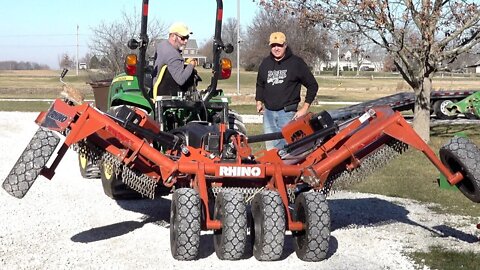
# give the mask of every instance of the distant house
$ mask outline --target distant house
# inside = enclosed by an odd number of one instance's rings
[[[467,72],[470,73],[480,74],[480,60],[474,63],[474,64],[467,68]]]
[[[185,60],[191,58],[196,59],[199,65],[203,65],[206,61],[207,57],[198,53],[198,46],[196,40],[197,39],[189,39],[182,53],[182,55]]]
[[[355,71],[358,69],[361,71],[381,71],[383,68],[383,63],[379,62],[373,62],[367,59],[363,59],[360,63],[360,67],[357,66],[357,62],[352,56],[351,52],[347,51],[341,58],[338,62],[339,67],[341,71]],[[329,53],[327,57],[331,60],[325,61],[317,61],[313,68],[315,74],[320,74],[325,71],[335,71],[337,65],[336,56]]]
[[[189,39],[182,53],[184,59],[186,59],[191,58],[196,59],[199,64],[199,65],[203,65],[206,61],[206,56],[200,55],[198,52],[198,47],[197,43],[195,39]]]

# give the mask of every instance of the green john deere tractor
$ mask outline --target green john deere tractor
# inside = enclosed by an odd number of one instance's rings
[[[446,110],[448,110],[452,115],[463,114],[464,114],[466,118],[471,119],[480,119],[480,91],[477,91],[472,94],[461,100],[455,103],[451,103],[446,106]]]
[[[188,143],[189,139],[189,134],[183,127],[189,123],[194,123],[201,126],[200,130],[207,130],[221,122],[227,123],[230,129],[246,134],[246,130],[240,115],[228,108],[229,100],[217,86],[218,80],[230,78],[232,65],[229,59],[220,57],[222,52],[231,53],[234,47],[230,44],[224,44],[221,37],[222,16],[217,16],[223,9],[223,0],[217,0],[217,13],[215,25],[215,32],[213,46],[213,60],[211,64],[204,65],[204,68],[212,68],[212,75],[210,85],[204,91],[197,91],[197,84],[201,79],[195,71],[193,75],[193,85],[184,92],[179,92],[178,96],[160,96],[153,98],[153,68],[146,59],[146,50],[148,46],[147,25],[147,14],[142,11],[142,24],[139,39],[133,39],[128,42],[128,47],[133,50],[137,50],[138,54],[128,54],[125,59],[125,72],[114,77],[109,86],[106,100],[100,101],[96,98],[97,108],[115,117],[125,117],[120,113],[123,107],[134,108],[145,110],[159,124],[162,131],[168,131],[181,137]],[[115,199],[137,198],[141,195],[128,188],[122,181],[122,170],[103,156],[101,152],[86,143],[79,143],[77,147],[81,174],[86,178],[101,178],[105,194]],[[143,6],[148,5],[148,0],[143,0]]]

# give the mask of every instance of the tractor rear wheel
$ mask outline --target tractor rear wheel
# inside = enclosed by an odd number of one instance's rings
[[[109,197],[115,200],[130,199],[138,199],[142,198],[142,195],[129,187],[122,181],[121,173],[117,173],[117,169],[115,164],[110,161],[106,159],[102,159],[100,166],[100,176],[104,193]]]
[[[60,140],[56,134],[46,128],[40,127],[36,132],[26,147],[3,183],[2,186],[9,194],[19,199],[24,197],[52,155],[60,141]]]
[[[237,260],[242,258],[245,254],[247,235],[247,216],[246,205],[244,201],[244,197],[241,193],[233,191],[222,191],[219,192],[215,201],[214,214],[214,218],[221,221],[222,225],[222,229],[214,231],[214,247],[218,258],[224,260]]]
[[[330,214],[328,204],[325,195],[318,192],[305,192],[296,197],[295,204],[295,219],[304,223],[305,230],[293,233],[294,243],[295,250],[298,258],[304,261],[309,261],[313,262],[320,261],[326,258],[329,246],[330,232]]]
[[[474,202],[479,203],[480,201],[480,149],[471,141],[467,138],[461,137],[454,137],[441,148],[439,152],[440,158],[443,164],[453,172],[461,172],[464,177],[464,179],[458,183],[456,185],[461,192],[469,199]]]
[[[172,256],[178,260],[193,260],[198,256],[200,239],[201,225],[201,203],[199,194],[196,190],[189,188],[180,188],[173,192],[170,215],[170,243]]]
[[[450,100],[446,99],[448,100],[440,100],[436,101],[433,105],[433,109],[436,116],[440,119],[447,120],[451,120],[457,118],[457,114],[452,112],[448,111],[446,107],[451,104],[456,102],[456,100]]]
[[[284,205],[278,192],[267,190],[256,194],[252,201],[251,210],[252,214],[251,235],[253,246],[253,254],[256,259],[262,261],[269,261],[278,260],[282,254],[283,250],[285,234],[285,226],[286,226]]]

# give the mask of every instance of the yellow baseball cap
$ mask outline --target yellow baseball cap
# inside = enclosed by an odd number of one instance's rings
[[[269,45],[275,44],[279,44],[283,45],[286,41],[286,37],[284,33],[280,32],[273,32],[270,36],[269,41]]]
[[[176,33],[182,36],[187,36],[193,34],[193,32],[191,32],[186,24],[181,22],[177,22],[173,24],[172,24],[169,29],[169,33]]]

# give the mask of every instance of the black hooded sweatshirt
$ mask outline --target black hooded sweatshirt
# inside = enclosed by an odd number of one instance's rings
[[[300,96],[301,84],[307,88],[305,102],[311,104],[315,98],[318,90],[318,84],[313,75],[306,64],[303,59],[293,54],[289,47],[287,47],[285,57],[281,60],[277,62],[272,54],[265,58],[260,65],[257,77],[256,90],[256,100],[263,102],[265,107],[269,110],[276,111],[284,109],[288,105],[300,103]]]

